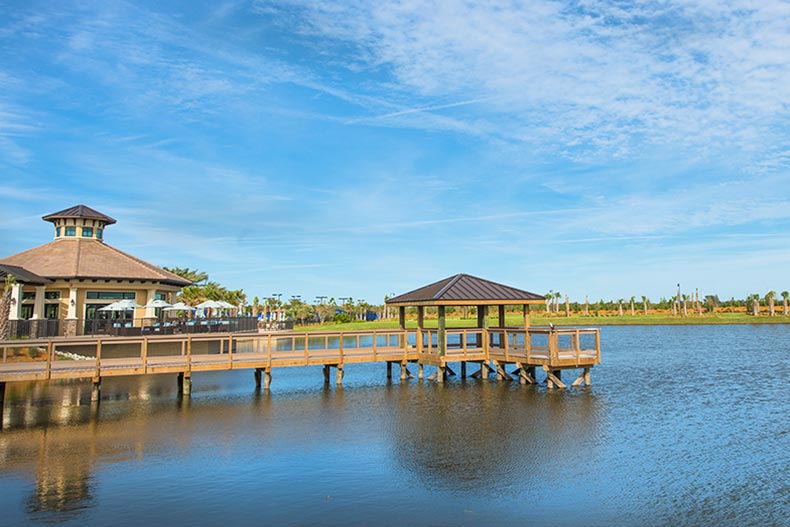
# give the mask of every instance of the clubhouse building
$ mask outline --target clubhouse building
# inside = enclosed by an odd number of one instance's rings
[[[54,239],[46,244],[0,259],[0,279],[4,282],[7,275],[13,275],[16,282],[12,290],[10,320],[17,321],[16,327],[25,327],[31,336],[82,335],[92,321],[120,315],[114,312],[98,311],[103,307],[120,300],[131,300],[142,306],[159,299],[172,304],[179,290],[190,282],[157,266],[114,248],[104,242],[105,229],[117,221],[85,205],[79,205],[45,216],[41,219],[53,223]],[[134,309],[122,314],[127,323],[140,326],[158,315],[154,307]]]

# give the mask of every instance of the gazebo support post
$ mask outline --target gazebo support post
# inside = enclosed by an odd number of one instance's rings
[[[481,329],[487,329],[488,325],[488,306],[484,305],[479,305],[481,306],[477,306],[477,327]],[[476,337],[476,347],[480,349],[483,345],[482,339],[483,339],[482,334],[478,334]]]
[[[524,304],[523,307],[523,312],[524,326],[525,330],[529,329],[531,325],[530,314],[530,308],[529,304]]]
[[[425,310],[424,306],[418,306],[417,311],[417,322],[416,341],[416,345],[418,354],[423,354],[423,340],[424,320],[424,316]]]
[[[445,355],[446,349],[446,309],[444,305],[440,305],[438,308],[438,332],[437,330],[438,348],[440,357]]]
[[[499,327],[502,328],[506,327],[505,309],[505,305],[499,305],[498,307],[498,311]]]
[[[399,306],[399,326],[401,330],[405,330],[406,328],[406,310],[405,306]]]

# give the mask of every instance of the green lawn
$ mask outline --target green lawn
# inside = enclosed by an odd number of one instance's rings
[[[589,316],[573,315],[569,317],[555,315],[548,318],[544,312],[531,315],[532,326],[546,326],[550,320],[557,326],[586,326],[621,325],[678,325],[701,324],[775,324],[790,323],[790,317],[778,315],[774,317],[763,315],[757,317],[741,313],[723,313],[696,315],[685,317],[674,317],[670,315],[662,314],[611,316]],[[337,324],[331,323],[320,325],[298,326],[294,329],[301,331],[338,331],[390,329],[399,327],[397,319],[390,319],[381,321]],[[475,327],[476,318],[447,317],[447,327]],[[506,318],[507,326],[519,326],[522,322],[521,316],[516,314],[508,314]],[[426,319],[426,327],[437,327],[436,318]],[[416,319],[410,317],[407,321],[407,328],[416,328]],[[495,317],[490,317],[489,325],[494,326],[499,322]]]

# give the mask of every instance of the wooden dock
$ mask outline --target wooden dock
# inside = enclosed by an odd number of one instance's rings
[[[387,376],[391,377],[393,364],[400,366],[400,379],[414,377],[408,366],[415,365],[419,379],[424,378],[424,366],[434,367],[436,371],[427,379],[443,382],[446,376],[455,374],[449,364],[459,363],[462,377],[466,376],[468,363],[477,364],[480,368],[470,376],[486,378],[495,373],[498,380],[518,379],[523,384],[537,384],[537,370],[544,372],[548,388],[567,388],[561,377],[562,370],[581,369],[581,373],[573,382],[573,386],[590,385],[590,369],[600,362],[600,335],[598,329],[590,328],[497,328],[426,329],[398,329],[365,331],[209,334],[133,337],[88,337],[3,341],[0,368],[0,399],[8,382],[90,378],[94,387],[92,399],[98,400],[102,377],[162,374],[176,374],[183,394],[189,395],[193,372],[244,369],[254,369],[256,385],[268,389],[272,380],[272,372],[275,368],[323,365],[324,381],[330,383],[331,368],[335,369],[336,384],[342,384],[345,365],[378,362],[387,364]]]

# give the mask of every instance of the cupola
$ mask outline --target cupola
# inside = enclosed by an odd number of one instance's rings
[[[55,227],[55,239],[72,239],[77,238],[88,239],[103,240],[103,233],[106,226],[116,223],[116,220],[84,205],[78,205],[67,209],[44,216],[42,219],[51,222]]]

